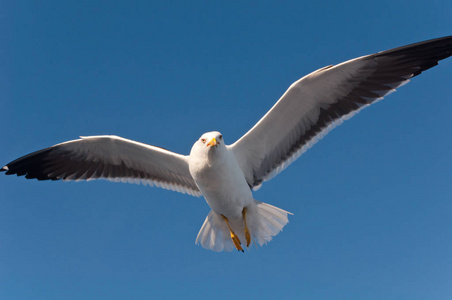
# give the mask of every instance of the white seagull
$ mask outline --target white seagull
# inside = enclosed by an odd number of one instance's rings
[[[231,145],[226,145],[221,133],[216,131],[205,133],[195,142],[189,155],[177,154],[161,148],[114,136],[91,136],[58,144],[22,157],[4,166],[1,171],[40,180],[78,180],[105,179],[116,181],[147,184],[196,196],[204,196],[211,209],[197,236],[196,243],[200,243],[204,248],[219,251],[243,250],[242,243],[248,247],[253,242],[262,246],[276,236],[288,222],[289,212],[253,199],[252,190],[258,189],[264,181],[269,180],[287,167],[330,130],[362,109],[379,100],[424,71],[436,65],[439,61],[452,55],[452,36],[422,42],[356,58],[334,66],[330,65],[315,71],[293,83],[264,117],[242,137]]]

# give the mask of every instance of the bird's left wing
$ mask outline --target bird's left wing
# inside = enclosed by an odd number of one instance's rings
[[[449,36],[406,46],[369,55],[350,60],[335,66],[329,66],[318,70],[293,83],[290,87],[272,108],[258,123],[236,142],[229,146],[233,151],[250,187],[257,189],[263,181],[269,180],[289,165],[333,128],[352,116],[357,112],[382,98],[424,71],[438,64],[438,61],[446,58],[452,55],[452,36]]]
[[[115,181],[147,184],[196,196],[200,196],[201,194],[189,172],[187,156],[174,153],[164,149],[115,136],[91,136],[62,143],[27,155],[15,160],[3,167],[0,171],[6,171],[6,175],[15,174],[31,179],[35,178],[39,180],[88,180],[100,178]]]

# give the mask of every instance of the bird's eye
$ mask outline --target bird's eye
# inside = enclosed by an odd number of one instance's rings
[[[219,137],[219,140],[222,140],[223,138],[221,134]]]
[[[206,141],[205,137],[204,139],[203,137],[201,140],[202,143],[205,143]]]

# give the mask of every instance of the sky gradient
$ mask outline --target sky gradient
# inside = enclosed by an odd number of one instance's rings
[[[216,253],[193,244],[209,209],[204,199],[144,186],[103,181],[77,182],[41,182],[0,174],[0,299],[96,299],[205,298],[229,299],[233,296],[292,299],[449,299],[452,294],[452,170],[450,129],[452,125],[452,58],[448,59],[335,129],[288,168],[255,193],[255,198],[294,213],[284,231],[265,247],[242,252]],[[194,141],[207,131],[219,130],[230,145],[256,123],[295,80],[319,68],[378,51],[452,34],[452,2],[444,0],[422,1],[383,1],[374,2],[352,1],[284,2],[144,1],[12,1],[0,3],[0,111],[0,165],[37,150],[81,136],[112,134],[188,154]]]

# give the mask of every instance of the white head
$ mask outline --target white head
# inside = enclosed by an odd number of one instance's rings
[[[225,149],[225,145],[223,139],[222,133],[215,131],[212,132],[204,133],[194,144],[190,152],[190,156],[195,155],[198,157],[203,157],[210,156],[215,153],[221,153]]]

